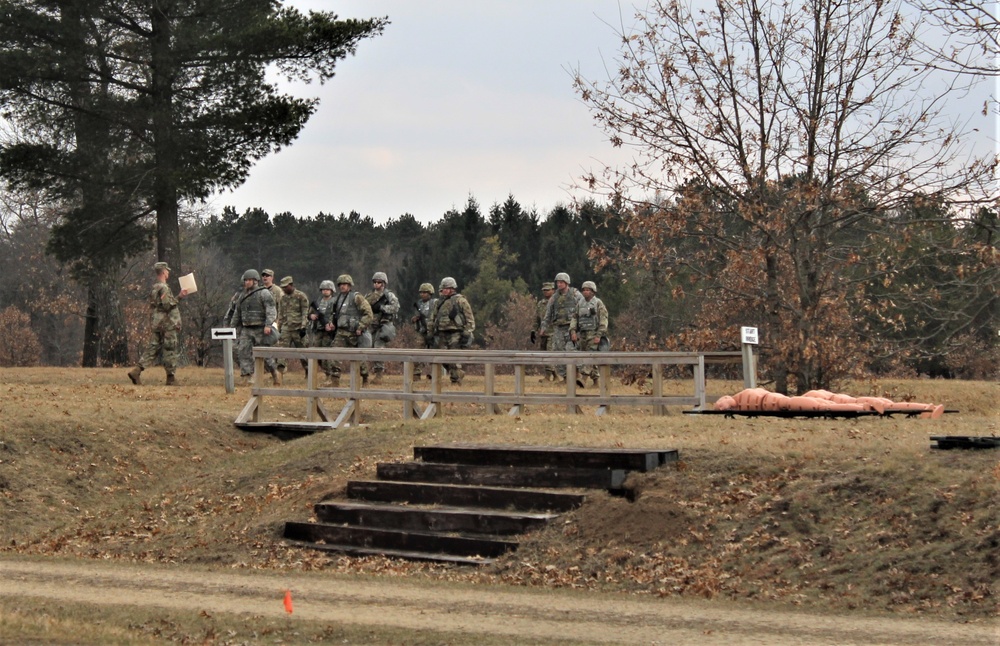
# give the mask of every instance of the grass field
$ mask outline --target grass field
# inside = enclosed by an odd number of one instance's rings
[[[726,599],[788,607],[867,613],[912,613],[957,621],[980,621],[997,613],[1000,570],[1000,451],[931,451],[930,435],[1000,435],[1000,387],[997,383],[926,380],[841,384],[839,391],[942,404],[961,411],[938,420],[905,419],[799,420],[682,415],[678,408],[665,417],[618,409],[603,417],[537,409],[517,417],[488,416],[473,406],[448,407],[444,419],[402,422],[399,403],[364,403],[362,427],[326,432],[286,442],[268,435],[243,433],[231,426],[249,391],[225,394],[220,370],[181,369],[179,389],[162,387],[159,368],[143,374],[152,385],[134,387],[121,370],[53,369],[0,369],[0,548],[6,553],[167,563],[197,567],[346,572],[368,576],[622,591],[644,595]],[[480,569],[331,556],[281,546],[282,522],[309,519],[314,502],[342,495],[347,479],[373,477],[376,462],[409,459],[414,444],[457,442],[678,448],[680,465],[630,479],[636,502],[600,494],[561,521],[525,539],[518,551]],[[279,419],[301,419],[303,403],[270,399],[264,414]],[[32,625],[31,614],[3,611],[0,625]],[[710,392],[736,392],[742,385],[713,382]],[[687,393],[689,381],[673,385]]]

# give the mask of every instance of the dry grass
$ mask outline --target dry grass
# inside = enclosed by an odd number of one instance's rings
[[[247,390],[225,394],[220,370],[181,369],[182,387],[131,386],[122,370],[44,369],[0,369],[0,546],[8,552],[258,568],[321,569],[393,576],[416,576],[529,585],[625,590],[641,594],[716,597],[797,605],[818,609],[909,612],[968,619],[983,618],[997,612],[1000,541],[998,452],[930,451],[930,435],[998,435],[1000,388],[995,382],[885,381],[843,385],[840,391],[945,404],[962,412],[939,420],[893,419],[822,420],[740,419],[672,414],[663,418],[619,409],[601,418],[534,409],[519,417],[487,416],[474,406],[449,407],[445,419],[402,423],[399,403],[364,403],[364,427],[318,434],[289,442],[236,430],[231,423],[245,402]],[[559,523],[527,539],[518,552],[480,570],[326,555],[282,548],[278,539],[284,520],[309,518],[314,502],[342,493],[347,479],[373,476],[376,462],[408,459],[414,444],[458,442],[679,448],[681,466],[632,479],[636,502],[600,495]],[[264,412],[268,418],[301,419],[303,403],[270,399]],[[709,392],[735,392],[740,384],[714,382]],[[159,384],[163,371],[146,371],[144,381]],[[670,385],[674,392],[690,392],[687,381]],[[620,393],[643,386],[615,386]]]

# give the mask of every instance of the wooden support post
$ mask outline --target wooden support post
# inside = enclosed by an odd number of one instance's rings
[[[431,389],[432,397],[431,402],[425,410],[420,419],[427,419],[439,415],[443,416],[443,407],[439,398],[442,393],[442,385],[444,370],[442,364],[436,363],[432,363],[429,367],[432,375],[431,384]]]
[[[519,398],[524,395],[526,372],[524,365],[519,364],[514,366],[514,380],[515,378],[514,391],[515,397]],[[523,408],[522,404],[515,404],[509,409],[508,414],[510,416],[516,416],[522,414]]]
[[[611,391],[609,387],[611,376],[611,366],[609,365],[603,364],[597,367],[599,374],[599,393],[601,397],[607,397]],[[611,407],[608,405],[603,405],[598,408],[597,413],[599,416],[609,413]]]
[[[350,361],[350,373],[349,382],[352,393],[352,398],[345,407],[344,411],[350,409],[349,423],[356,426],[360,424],[360,400],[357,395],[361,388],[360,361]],[[343,411],[340,417],[344,417]]]
[[[663,364],[659,363],[653,363],[651,367],[652,377],[652,396],[658,398],[663,396]],[[666,406],[659,404],[653,405],[653,414],[657,416],[664,416],[668,414]]]
[[[743,365],[744,387],[748,389],[752,388],[756,388],[756,372],[755,359],[753,353],[753,345],[746,343],[742,343]]]
[[[495,364],[490,363],[484,365],[484,391],[486,396],[493,396],[495,393]],[[486,404],[486,409],[488,413],[494,415],[499,413],[499,406],[496,404],[491,402]]]
[[[233,359],[233,340],[226,337],[223,341],[223,351],[224,373],[225,388],[227,393],[231,394],[235,392],[234,370]]]
[[[307,360],[306,378],[307,384],[307,390],[313,391],[317,390],[317,376],[318,362],[314,357]],[[319,401],[318,397],[311,396],[307,398],[307,405],[306,420],[310,422],[315,421],[320,416],[319,411]]]
[[[704,354],[699,354],[697,358],[697,363],[694,367],[695,393],[695,397],[698,399],[697,410],[704,410],[706,403],[705,359]]]
[[[406,360],[403,364],[403,374],[402,393],[413,393],[414,381],[414,363]],[[414,418],[414,402],[408,399],[404,399],[403,404],[403,420],[409,420]]]
[[[566,367],[566,375],[567,395],[575,398],[576,394],[577,366],[573,363],[569,363]],[[582,414],[582,409],[577,404],[569,404],[567,407],[567,412],[573,414]]]

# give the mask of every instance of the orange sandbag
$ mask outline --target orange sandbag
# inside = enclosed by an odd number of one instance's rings
[[[805,397],[815,398],[823,400],[829,400],[833,398],[834,393],[824,390],[811,390],[807,392],[800,396]]]

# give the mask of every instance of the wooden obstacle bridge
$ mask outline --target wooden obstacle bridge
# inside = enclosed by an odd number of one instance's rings
[[[455,445],[414,447],[414,462],[377,464],[377,479],[347,482],[347,501],[326,501],[315,504],[315,522],[288,521],[283,534],[289,545],[354,555],[372,555],[463,564],[485,564],[518,546],[517,536],[536,529],[584,503],[587,489],[621,492],[630,472],[647,472],[678,461],[678,450],[517,446]]]

